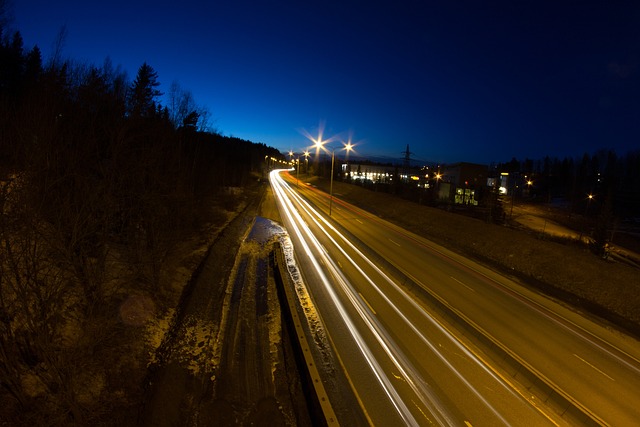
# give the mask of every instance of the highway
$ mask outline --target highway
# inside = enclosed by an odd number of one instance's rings
[[[547,402],[494,362],[492,355],[479,348],[465,335],[469,332],[442,316],[434,304],[443,307],[500,350],[526,368],[562,398],[584,414],[579,423],[618,426],[635,425],[640,416],[640,346],[638,342],[590,320],[428,240],[406,231],[334,197],[330,219],[328,195],[302,183],[296,186],[286,172],[274,171],[271,175],[271,183],[284,224],[290,236],[305,284],[358,401],[371,425],[465,425],[469,426],[518,425],[573,425],[577,418],[562,417],[565,410]]]

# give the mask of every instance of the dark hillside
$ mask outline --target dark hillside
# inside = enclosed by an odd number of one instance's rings
[[[102,67],[54,61],[44,64],[37,46],[25,52],[19,32],[9,33],[0,26],[0,262],[0,418],[14,425],[104,425],[122,421],[138,407],[145,368],[155,348],[147,342],[145,326],[149,320],[168,317],[187,279],[183,270],[193,269],[201,254],[194,252],[210,243],[219,229],[244,205],[245,188],[256,184],[265,156],[280,156],[274,148],[200,130],[200,111],[175,112],[159,104],[158,76],[150,65],[143,63],[132,83],[107,61]]]

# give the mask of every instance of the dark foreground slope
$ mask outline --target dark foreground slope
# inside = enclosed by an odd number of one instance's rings
[[[273,248],[273,236],[263,227],[268,227],[268,221],[255,223],[256,215],[262,212],[269,217],[278,216],[271,197],[266,197],[263,209],[257,201],[242,212],[226,228],[214,243],[191,284],[186,288],[172,328],[158,351],[157,363],[149,374],[147,396],[139,425],[150,426],[226,426],[235,425],[274,426],[311,425],[293,353],[286,328],[284,325],[268,254]]]

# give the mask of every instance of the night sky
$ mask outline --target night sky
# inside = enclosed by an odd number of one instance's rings
[[[107,57],[127,71],[132,81],[140,65],[145,61],[156,70],[165,93],[174,80],[193,94],[197,103],[209,109],[218,132],[288,150],[300,151],[312,143],[303,134],[316,135],[324,122],[324,136],[345,140],[351,138],[359,155],[400,159],[408,143],[417,161],[489,163],[528,158],[578,156],[601,149],[613,149],[620,155],[640,148],[640,2],[539,0],[507,1],[299,1],[164,1],[150,2],[113,0],[106,2],[13,0],[13,26],[22,32],[26,50],[36,44],[42,49],[45,61],[51,57],[54,42],[63,24],[67,29],[63,57],[100,66]]]

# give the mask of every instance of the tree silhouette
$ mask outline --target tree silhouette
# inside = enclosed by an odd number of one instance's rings
[[[145,61],[139,69],[136,77],[130,88],[129,105],[131,117],[153,117],[157,115],[157,110],[156,99],[162,95],[163,93],[156,89],[159,85],[157,72],[149,65]]]
[[[12,425],[93,425],[104,416],[103,405],[119,408],[137,404],[144,370],[147,348],[135,345],[137,353],[127,350],[138,332],[122,324],[116,313],[125,294],[151,294],[155,304],[165,309],[172,286],[169,258],[177,245],[206,230],[209,224],[226,221],[226,211],[234,209],[238,198],[223,190],[224,186],[239,186],[256,181],[248,178],[260,167],[265,156],[278,157],[278,150],[258,144],[202,131],[208,112],[196,106],[190,94],[175,98],[181,102],[177,124],[169,118],[175,111],[159,104],[158,75],[147,63],[142,64],[133,83],[107,59],[101,68],[61,60],[59,48],[43,68],[40,48],[25,49],[19,32],[5,32],[3,10],[4,0],[0,2],[0,213],[0,414]],[[107,384],[98,401],[79,398],[92,378]]]

